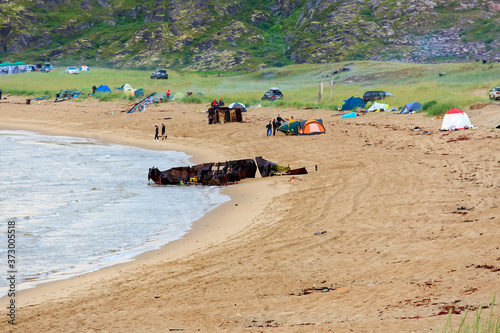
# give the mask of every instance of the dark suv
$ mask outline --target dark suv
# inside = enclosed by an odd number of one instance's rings
[[[280,90],[278,89],[280,88],[272,87],[262,96],[261,100],[268,100],[273,101],[277,99],[282,99],[284,96]]]
[[[366,91],[363,96],[363,101],[364,99],[365,103],[371,101],[384,99],[387,96],[391,96],[391,94],[387,92],[381,91]]]
[[[168,74],[166,70],[158,70],[151,74],[151,79],[168,79]]]

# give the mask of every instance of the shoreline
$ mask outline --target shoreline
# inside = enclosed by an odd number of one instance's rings
[[[112,264],[92,271],[52,281],[42,281],[34,286],[17,292],[20,298],[29,299],[29,302],[24,302],[21,307],[39,304],[47,299],[67,298],[72,291],[67,288],[73,286],[76,279],[79,285],[85,285],[96,282],[105,277],[113,276],[118,272],[143,265],[157,264],[158,262],[175,260],[190,255],[205,248],[210,247],[238,233],[251,224],[252,216],[259,213],[253,206],[262,204],[258,201],[271,201],[270,192],[261,193],[259,198],[251,194],[257,194],[261,182],[268,183],[270,179],[259,179],[260,181],[255,182],[260,176],[253,179],[246,179],[235,185],[230,185],[221,188],[221,193],[229,196],[230,200],[218,206],[205,214],[199,219],[192,222],[191,226],[181,238],[167,243],[156,249],[149,250],[133,256],[124,262]],[[205,150],[201,151],[195,147],[184,146],[185,150],[167,150],[145,142],[134,143],[131,139],[119,142],[120,138],[113,135],[106,135],[103,140],[97,141],[104,144],[116,144],[144,149],[182,152],[189,156],[189,160],[198,163],[211,154]],[[1,124],[0,130],[27,131],[52,136],[63,136],[95,139],[83,133],[77,133],[45,127],[41,128],[29,126],[14,126]],[[246,223],[238,225],[229,225],[226,219],[237,220],[241,215],[246,216]],[[0,297],[0,306],[5,305],[8,300],[6,296]],[[226,217],[223,221],[219,218],[222,212]],[[234,209],[235,205],[239,207],[238,211]]]

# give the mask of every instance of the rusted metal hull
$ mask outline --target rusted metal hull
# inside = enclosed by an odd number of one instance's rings
[[[254,159],[245,159],[214,163],[206,163],[193,166],[177,167],[162,171],[154,167],[149,169],[148,179],[159,185],[176,185],[189,184],[212,185],[224,185],[231,184],[246,178],[255,178],[257,167]]]

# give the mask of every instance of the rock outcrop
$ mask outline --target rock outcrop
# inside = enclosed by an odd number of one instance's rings
[[[38,50],[38,58],[30,61],[58,59],[69,61],[84,59],[89,65],[94,61],[119,67],[155,67],[159,64],[180,67],[189,70],[235,70],[252,69],[289,63],[320,63],[356,59],[416,62],[449,61],[462,61],[468,59],[481,59],[500,60],[500,1],[496,0],[399,0],[394,2],[378,0],[273,0],[263,6],[236,0],[144,0],[140,2],[115,2],[107,0],[35,0],[31,2],[4,0],[0,2],[0,51],[7,61],[22,58],[25,51]]]

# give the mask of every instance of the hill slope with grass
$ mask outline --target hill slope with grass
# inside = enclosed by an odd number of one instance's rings
[[[412,0],[391,1],[371,0],[318,0],[314,1],[296,0],[267,1],[261,0],[238,1],[234,0],[184,0],[141,0],[137,1],[125,0],[5,0],[0,2],[0,56],[3,61],[25,60],[30,62],[51,61],[65,65],[77,63],[123,68],[150,69],[160,66],[195,71],[253,70],[260,67],[278,67],[295,63],[322,63],[347,60],[375,60],[413,62],[460,61],[486,58],[492,60],[500,60],[500,3],[496,1],[474,0],[450,1]]]
[[[488,94],[492,87],[500,86],[500,64],[460,63],[419,64],[388,62],[356,61],[330,64],[308,64],[292,65],[280,68],[268,68],[246,73],[225,72],[220,74],[171,71],[169,80],[152,80],[149,76],[152,72],[143,70],[120,70],[95,67],[90,71],[75,75],[65,74],[63,70],[58,70],[48,73],[32,72],[15,75],[1,76],[1,87],[5,97],[9,94],[33,98],[46,95],[52,97],[62,89],[74,88],[90,94],[92,85],[107,84],[113,92],[97,94],[93,97],[101,100],[122,99],[127,103],[135,99],[115,89],[126,83],[130,84],[135,88],[143,88],[147,95],[154,92],[164,93],[169,89],[173,95],[179,93],[193,92],[193,95],[179,100],[184,103],[208,104],[215,98],[223,98],[227,105],[233,102],[240,102],[249,107],[261,105],[281,108],[308,109],[326,109],[335,110],[342,105],[343,101],[351,96],[362,96],[364,92],[372,90],[390,91],[394,96],[382,100],[392,108],[398,108],[415,101],[423,104],[423,111],[431,115],[440,115],[455,107],[467,110],[473,103],[489,103]],[[275,101],[262,101],[261,97],[269,87],[278,86],[284,94],[284,99]],[[324,85],[324,94],[322,100],[318,101],[318,86],[322,81]],[[339,73],[339,68],[350,68]],[[76,102],[87,95],[80,95]],[[445,76],[438,76],[442,72],[446,72]]]

